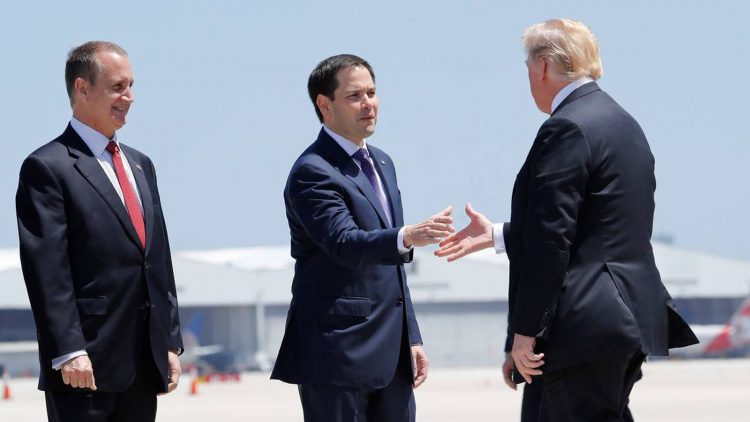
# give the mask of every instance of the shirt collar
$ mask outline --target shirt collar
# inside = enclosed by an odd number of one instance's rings
[[[96,157],[100,157],[104,152],[110,140],[102,134],[74,117],[72,117],[70,123],[72,127]],[[111,140],[114,141],[119,145],[116,134],[114,134]]]
[[[335,132],[324,125],[323,124],[323,128],[329,136],[335,140],[345,151],[350,157],[355,154],[359,148],[359,147],[350,141]],[[366,139],[363,143],[363,148],[367,149]]]
[[[572,82],[567,85],[557,93],[552,102],[551,107],[551,113],[553,113],[566,98],[575,90],[585,84],[593,81],[594,80],[588,77],[583,77]]]

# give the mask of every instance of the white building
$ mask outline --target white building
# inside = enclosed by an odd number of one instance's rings
[[[178,252],[174,255],[174,263],[183,332],[189,347],[197,336],[201,344],[222,344],[223,352],[205,359],[223,368],[266,368],[271,364],[281,342],[289,301],[294,262],[289,255],[289,247],[256,247],[252,248]],[[497,365],[501,361],[506,329],[508,277],[507,257],[487,251],[450,264],[433,256],[430,250],[418,250],[413,263],[407,266],[410,288],[426,349],[433,366]],[[683,250],[655,242],[654,250],[663,281],[675,299],[683,316],[693,325],[725,324],[742,299],[750,295],[750,262]],[[0,342],[35,341],[35,331],[21,272],[17,249],[0,250]],[[28,371],[39,364],[34,362],[16,370]],[[0,366],[3,359],[0,347]]]

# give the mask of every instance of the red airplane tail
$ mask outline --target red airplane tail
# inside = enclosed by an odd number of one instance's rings
[[[744,347],[750,347],[750,297],[743,302],[739,308],[717,336],[709,343],[705,350],[705,354],[724,354],[734,349]]]

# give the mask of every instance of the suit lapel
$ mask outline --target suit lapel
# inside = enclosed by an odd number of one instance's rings
[[[357,186],[358,190],[367,198],[375,210],[381,222],[382,226],[387,228],[388,224],[385,213],[380,204],[375,192],[364,173],[350,156],[322,129],[316,142],[323,156],[348,179]]]
[[[77,158],[74,165],[81,174],[92,186],[109,206],[121,224],[123,228],[134,242],[140,247],[140,241],[127,211],[119,196],[101,167],[98,161],[72,127],[68,126],[67,144],[70,155]]]
[[[368,200],[375,209],[381,221],[382,227],[388,227],[388,221],[386,218],[385,212],[382,208],[375,192],[372,186],[364,173],[354,161],[353,159],[349,158],[350,163],[344,165],[346,166],[339,169],[342,173],[356,185],[360,191]]]
[[[144,221],[146,233],[146,253],[151,245],[153,227],[153,200],[147,179],[143,169],[143,164],[137,160],[131,148],[124,144],[120,144],[126,156],[129,163],[140,194],[143,211]]]

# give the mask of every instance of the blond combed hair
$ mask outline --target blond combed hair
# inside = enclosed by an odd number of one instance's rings
[[[564,79],[572,81],[583,77],[587,77],[597,80],[602,76],[603,72],[599,50],[599,44],[592,31],[585,25],[578,21],[567,19],[553,19],[530,26],[525,32],[522,41],[525,51],[530,59],[546,58],[557,75]]]

